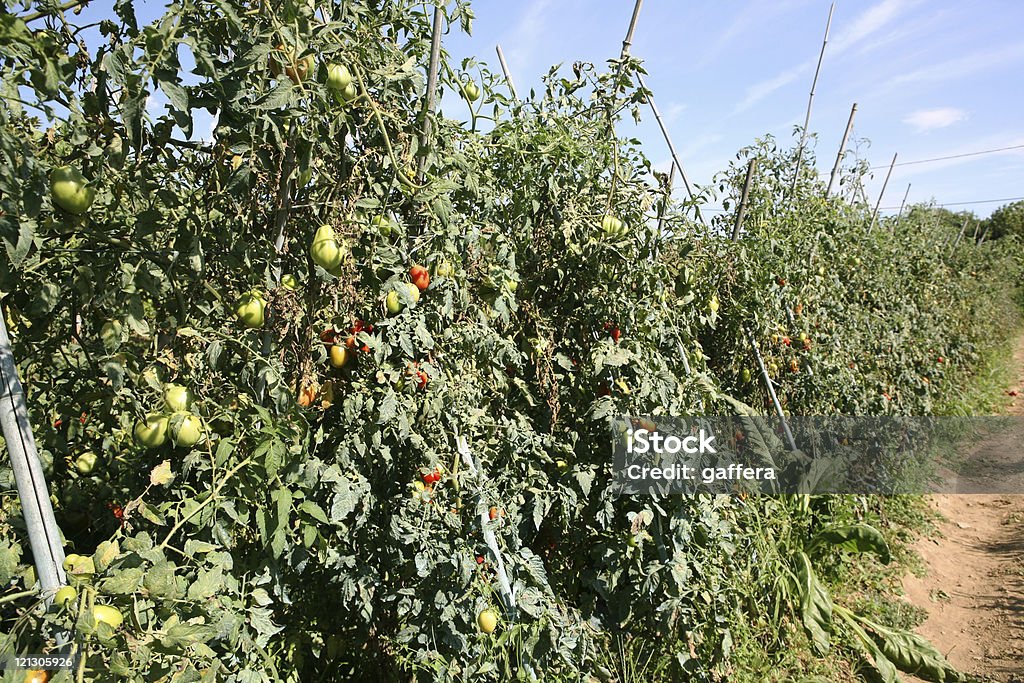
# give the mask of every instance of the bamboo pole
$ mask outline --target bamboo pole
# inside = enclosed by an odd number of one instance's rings
[[[953,242],[952,247],[954,249],[962,238],[965,233],[966,228],[969,221],[969,217],[965,217],[959,233]]]
[[[846,128],[842,138],[834,166],[832,170],[829,183],[826,192],[826,196],[831,195],[840,169],[842,159],[845,153],[847,142],[851,133],[857,108],[857,103],[853,103]]]
[[[643,0],[636,0],[627,34],[623,42],[622,49],[620,56],[620,60],[625,58],[629,55],[640,11],[642,6]]]
[[[674,164],[670,164],[670,170],[665,179],[662,187],[664,198],[658,213],[658,234],[661,236],[665,214],[671,202],[671,197],[674,178],[676,168]]]
[[[518,100],[517,92],[500,44],[496,45],[496,50],[503,73],[513,99]]]
[[[32,553],[44,603],[50,606],[55,590],[68,582],[63,566],[65,557],[61,535],[56,522],[31,427],[23,387],[18,377],[4,314],[0,309],[0,424],[10,457]],[[58,641],[62,645],[64,636],[59,636]]]
[[[895,153],[887,173],[878,199],[872,216],[872,220],[867,232],[872,230],[876,223],[880,208],[893,168],[895,165],[898,153]]]
[[[428,76],[423,128],[419,147],[421,151],[427,145],[431,132],[431,115],[434,109],[440,57],[441,37],[441,29],[443,21],[443,13],[441,4],[434,8],[430,60],[428,68]],[[426,161],[426,155],[421,153],[418,172],[418,181],[422,182],[422,178]]]
[[[980,221],[976,222],[974,231],[972,240],[977,244],[978,243],[978,239],[980,227]]]
[[[782,426],[790,448],[793,451],[797,450],[796,444],[784,412],[775,390],[773,382],[770,376],[766,365],[757,345],[756,339],[748,327],[744,324],[742,329],[753,352],[766,388]],[[732,241],[736,241],[735,235]]]
[[[909,182],[906,190],[897,215],[896,224],[893,228],[898,227],[901,220],[903,211],[908,197],[911,186]]]
[[[830,7],[824,36],[810,92],[803,126],[800,139],[792,184],[790,190],[790,198],[794,195],[800,174],[800,167],[802,162],[811,115],[812,111],[813,101],[826,47],[835,6],[834,1]]]
[[[673,162],[678,170],[688,195],[691,200],[695,200],[694,194],[678,155],[674,145],[652,96],[648,96],[646,99],[652,110],[664,138],[668,146]],[[638,81],[642,88],[647,89],[646,85],[642,77],[638,74]],[[703,224],[703,219],[698,208],[694,206],[699,221]]]
[[[748,196],[752,178],[756,170],[758,158],[754,157],[749,160],[748,166],[734,225],[732,236],[732,241],[737,241],[739,237],[739,233],[746,213]]]

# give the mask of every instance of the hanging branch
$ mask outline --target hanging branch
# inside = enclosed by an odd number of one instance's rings
[[[739,236],[739,232],[745,216],[750,185],[758,163],[757,158],[753,157],[749,161],[745,179],[737,212],[731,240],[737,241]]]
[[[499,43],[496,47],[497,56],[507,84],[513,99],[518,100],[518,95],[501,47]]]
[[[840,169],[841,163],[853,124],[858,105],[855,102],[852,106],[848,121],[831,174],[829,183],[826,192],[826,197],[831,195]]]
[[[885,178],[884,182],[872,216],[872,220],[867,232],[872,230],[876,223],[880,208],[893,168],[895,165],[898,153],[894,154],[894,155],[888,171]]]
[[[816,87],[827,43],[832,18],[835,6],[833,1],[830,8],[823,41],[818,60],[810,92],[805,118],[798,149],[797,157],[792,185],[790,191],[790,198],[795,192],[800,173],[800,168],[802,161],[811,114]]]
[[[419,162],[418,182],[423,183],[423,174],[426,161],[426,155],[422,153],[426,146],[431,134],[431,116],[435,105],[436,91],[440,58],[441,36],[441,29],[443,21],[442,5],[435,5],[433,20],[431,50],[429,65],[423,128],[419,146],[421,154]]]
[[[658,219],[657,232],[661,236],[664,221],[664,217],[671,200],[672,189],[676,168],[674,164],[670,164],[670,171],[662,181],[662,189],[664,198],[658,212]]]

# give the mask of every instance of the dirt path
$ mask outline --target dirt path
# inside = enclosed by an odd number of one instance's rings
[[[977,676],[980,680],[1004,683],[1024,683],[1024,495],[957,494],[931,496],[931,503],[944,519],[939,525],[940,535],[918,539],[915,548],[927,565],[927,575],[922,578],[907,576],[903,582],[907,600],[928,611],[928,618],[917,630],[935,644],[959,670]],[[1008,402],[1007,413],[1024,416],[1024,338],[1020,339],[1014,355],[1017,376],[1013,389],[1021,393]]]

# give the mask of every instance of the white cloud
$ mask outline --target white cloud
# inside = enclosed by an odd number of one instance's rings
[[[1024,58],[1024,43],[1017,43],[1000,48],[976,53],[942,62],[894,77],[884,84],[883,89],[911,84],[934,82],[945,82],[953,79],[962,78],[980,72],[1007,67]]]
[[[684,103],[673,102],[668,105],[663,113],[663,117],[666,123],[669,124],[674,123],[688,107],[688,105]]]
[[[826,48],[825,61],[842,53],[888,25],[906,8],[912,4],[912,0],[883,0],[864,12],[851,24],[840,32]],[[754,84],[747,88],[745,97],[737,106],[733,113],[740,113],[806,74],[812,73],[817,63],[817,56],[785,71],[773,77]]]
[[[968,113],[959,109],[948,107],[934,109],[920,110],[911,113],[903,119],[903,122],[916,128],[917,132],[924,132],[949,126],[966,119]]]
[[[834,56],[842,53],[888,25],[912,3],[902,0],[883,0],[863,13],[851,24],[840,32],[830,45],[826,52],[826,58],[830,53]]]

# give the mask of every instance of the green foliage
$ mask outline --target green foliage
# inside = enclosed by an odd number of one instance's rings
[[[959,386],[1014,312],[1011,294],[1019,275],[1016,240],[935,246],[950,235],[921,209],[869,231],[862,205],[824,196],[807,156],[791,193],[794,152],[759,140],[722,176],[720,192],[735,195],[748,155],[762,162],[741,241],[721,238],[730,216],[705,227],[689,205],[668,201],[637,143],[615,138],[614,123],[641,105],[634,60],[549,73],[542,92],[521,103],[508,100],[484,65],[441,61],[441,86],[456,92],[471,77],[484,93],[467,111],[468,124],[423,110],[431,17],[418,2],[366,0],[334,4],[175,3],[152,25],[139,27],[131,3],[116,2],[117,16],[101,23],[102,46],[78,46],[71,15],[38,4],[39,15],[2,15],[4,105],[0,105],[0,290],[58,518],[70,550],[92,556],[97,573],[78,577],[80,604],[46,615],[14,600],[0,611],[7,648],[39,652],[60,628],[74,628],[88,679],[266,681],[354,678],[373,670],[384,680],[566,678],[601,670],[642,670],[669,679],[713,680],[739,668],[737,639],[757,640],[770,654],[786,651],[786,619],[800,614],[819,650],[827,645],[826,593],[803,551],[815,533],[838,526],[856,500],[812,507],[806,501],[697,496],[662,500],[621,498],[612,491],[608,425],[621,413],[683,415],[769,409],[763,386],[741,378],[755,363],[745,332],[753,333],[787,412],[809,414],[928,414]],[[188,386],[205,435],[194,448],[138,447],[131,438],[136,422],[163,410],[163,384]],[[14,587],[34,587],[14,498],[6,497],[0,522],[0,568]],[[64,164],[79,169],[96,195],[80,216],[53,205],[49,171]],[[342,264],[328,273],[308,256],[319,226],[330,225],[347,246]],[[236,319],[235,303],[253,289],[266,296],[265,324],[252,330]],[[357,90],[351,98],[324,86],[328,63],[348,66]],[[89,622],[92,603],[115,606],[126,618],[118,630]],[[432,283],[417,296],[403,286],[414,262],[432,269]],[[495,635],[480,634],[475,616],[488,605],[502,611]],[[793,556],[803,560],[796,573],[817,598],[808,604],[788,581]],[[847,550],[886,547],[863,529],[848,534]],[[468,30],[473,14],[461,1],[446,9],[447,21]],[[199,109],[217,116],[210,141],[193,131]],[[353,358],[337,369],[326,362],[331,345],[344,345]],[[88,450],[100,456],[92,473],[77,472],[74,458]],[[390,291],[401,291],[401,311],[386,314]],[[156,92],[168,102],[161,113],[145,107]],[[607,214],[622,220],[621,230],[602,231]],[[283,272],[297,276],[298,288],[280,286]]]
[[[984,230],[994,239],[1012,235],[1018,238],[1024,238],[1024,201],[1018,201],[1000,207],[993,211],[989,218],[984,221]]]

